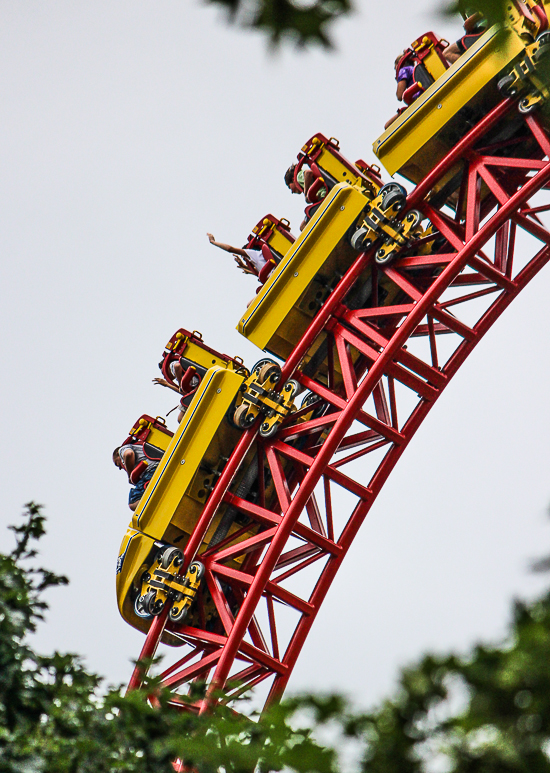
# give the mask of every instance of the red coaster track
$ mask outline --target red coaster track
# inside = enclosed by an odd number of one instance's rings
[[[264,505],[262,481],[257,505],[236,497],[227,490],[257,432],[256,425],[245,432],[219,478],[185,550],[185,566],[197,556],[206,566],[206,582],[224,629],[224,635],[166,622],[168,609],[153,620],[140,659],[154,656],[165,624],[189,645],[161,674],[162,684],[173,692],[173,706],[189,709],[179,696],[192,681],[208,682],[207,697],[192,708],[204,711],[216,690],[223,690],[228,700],[270,679],[268,703],[280,697],[333,578],[386,479],[431,408],[467,356],[508,305],[550,258],[550,234],[538,216],[550,208],[535,197],[550,185],[550,141],[537,115],[523,116],[533,157],[518,158],[517,147],[485,144],[484,138],[518,103],[506,98],[475,126],[409,195],[405,209],[418,208],[439,232],[439,253],[419,249],[383,268],[374,264],[374,248],[360,255],[339,282],[284,365],[282,382],[294,378],[328,405],[323,416],[299,422],[307,408],[292,414],[275,437],[259,444],[259,470],[268,469],[276,486],[278,506],[270,510]],[[196,556],[216,508],[224,500],[260,526],[257,535],[230,546],[236,535]],[[300,372],[300,363],[319,335],[328,334],[329,385],[323,385]],[[459,162],[464,170],[455,212],[437,204],[437,183]],[[372,266],[373,288],[366,308],[349,308],[343,301],[368,264]],[[387,306],[377,296],[382,274],[399,288],[398,304]],[[333,506],[335,489],[343,489],[353,501],[347,514]],[[278,618],[283,609],[295,616],[291,632]],[[373,477],[363,482],[366,459],[375,460]],[[344,389],[333,389],[335,365],[343,375]],[[128,689],[137,687],[144,675],[137,667]],[[238,570],[227,566],[229,559],[245,556]],[[303,591],[316,571],[311,593]]]

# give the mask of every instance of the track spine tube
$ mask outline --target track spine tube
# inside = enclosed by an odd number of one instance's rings
[[[311,483],[301,486],[296,496],[291,502],[282,522],[260,566],[236,619],[220,658],[203,709],[207,706],[214,691],[222,689],[241,640],[244,635],[280,552],[284,546],[315,486],[345,433],[350,427],[368,395],[382,376],[384,365],[395,356],[441,293],[458,274],[485,241],[493,235],[515,209],[537,189],[550,180],[550,162],[547,167],[529,180],[473,237],[447,266],[424,295],[392,338],[383,353],[373,365],[344,410],[335,423],[334,428],[313,462],[309,472]]]

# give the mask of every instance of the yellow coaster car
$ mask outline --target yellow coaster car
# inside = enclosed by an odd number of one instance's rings
[[[245,370],[242,359],[219,353],[204,343],[201,332],[196,331],[190,332],[181,327],[172,336],[166,345],[159,366],[163,376],[171,387],[182,395],[181,402],[182,407],[187,407],[208,369],[215,365],[237,371]],[[177,381],[175,367],[179,366],[181,370],[181,378]]]
[[[240,333],[259,347],[283,360],[287,359],[309,327],[313,318],[339,281],[360,254],[377,241],[376,261],[383,265],[393,258],[397,251],[407,246],[409,242],[427,234],[421,225],[421,214],[416,212],[407,213],[401,221],[397,216],[405,204],[406,190],[394,183],[383,185],[376,172],[359,161],[360,167],[343,161],[336,140],[328,140],[318,133],[303,147],[301,157],[316,167],[316,175],[322,174],[329,190],[299,237],[285,255],[240,320],[237,328]],[[328,369],[326,345],[323,336],[319,336],[305,358],[303,369],[306,375],[326,381]],[[366,304],[372,292],[372,270],[369,265],[346,300],[351,309]],[[379,302],[392,303],[400,290],[384,275],[380,275],[375,291]]]
[[[292,245],[250,305],[237,327],[239,332],[258,346],[282,359],[286,359],[337,280],[351,265],[357,254],[349,242],[348,233],[355,225],[368,204],[375,198],[381,187],[377,169],[372,169],[360,162],[358,166],[348,161],[340,154],[337,140],[329,139],[318,133],[305,144],[298,158],[298,167],[306,162],[323,181],[328,192],[300,236]]]
[[[505,23],[491,27],[447,69],[443,69],[432,84],[405,110],[373,144],[373,150],[390,175],[398,173],[416,185],[449,153],[466,132],[506,96],[524,95],[519,105],[520,112],[526,113],[549,98],[548,85],[536,76],[536,63],[550,42],[547,17],[550,13],[550,0],[541,3],[527,0],[507,5]],[[491,142],[514,143],[518,156],[531,156],[536,150],[533,139],[528,137],[522,118],[513,112],[508,114],[494,131]],[[462,167],[457,165],[437,184],[448,203],[455,204],[451,196],[461,184]]]
[[[296,238],[290,231],[290,222],[284,218],[278,219],[269,213],[256,224],[248,238],[246,248],[261,249],[263,245],[267,245],[273,253],[277,263],[282,259],[294,242]]]
[[[281,373],[277,363],[263,360],[250,373],[242,366],[235,368],[235,358],[228,359],[224,366],[217,364],[207,370],[196,389],[176,433],[170,438],[161,427],[145,427],[141,418],[137,426],[148,431],[158,446],[162,458],[139,503],[121,546],[117,564],[117,598],[120,613],[127,622],[139,630],[147,631],[153,616],[160,613],[166,603],[170,604],[170,622],[214,626],[218,618],[207,589],[201,588],[202,566],[199,560],[192,563],[185,576],[180,576],[182,553],[201,515],[210,493],[241,436],[242,429],[248,427],[261,415],[260,435],[270,436],[293,409],[293,400],[298,388],[297,382],[287,382],[279,392],[274,389]],[[225,502],[218,508],[199,548],[199,553],[223,541],[228,546],[252,536],[258,528],[257,523],[247,529],[250,519]],[[259,481],[256,444],[253,445],[231,483],[230,492],[239,497],[257,502]],[[275,495],[273,483],[262,474],[262,496],[268,504]],[[167,643],[178,644],[182,642],[168,630],[163,637]],[[202,604],[193,606],[193,600],[200,588]],[[239,557],[229,564],[238,567],[244,558]],[[172,353],[174,344],[166,350]]]
[[[245,373],[239,373],[220,366],[215,366],[208,370],[195,393],[178,429],[168,446],[134,514],[128,531],[122,543],[117,568],[117,598],[121,615],[134,627],[146,631],[155,608],[143,608],[142,579],[154,563],[161,547],[170,546],[184,548],[212,488],[241,434],[227,415],[231,409],[245,379]],[[228,507],[222,507],[215,516],[202,546],[203,550],[215,537],[218,542],[241,527],[234,512],[229,520],[223,518]],[[248,486],[242,475],[236,478],[235,485]]]
[[[332,188],[307,226],[261,289],[239,322],[237,328],[240,333],[259,347],[285,360],[308,327],[316,312],[335,284],[339,275],[343,275],[358,255],[347,239],[348,232],[355,225],[371,198],[360,187],[346,183],[339,183]]]
[[[258,281],[263,285],[273,270],[291,247],[295,240],[295,236],[291,233],[289,221],[283,218],[279,220],[269,213],[257,223],[244,246],[244,249],[260,250],[266,262],[258,274]],[[251,265],[252,270],[256,268]]]
[[[166,427],[165,420],[161,417],[152,418],[144,413],[137,421],[131,429],[128,436],[121,445],[122,446],[129,444],[136,445],[140,445],[144,453],[145,459],[136,466],[132,471],[129,477],[130,483],[135,484],[141,475],[146,469],[149,464],[158,463],[162,457],[173,435],[173,433]]]
[[[341,154],[338,140],[334,138],[328,138],[318,132],[303,146],[301,151],[298,155],[298,161],[295,175],[305,165],[309,167],[317,178],[321,180],[329,191],[337,183],[345,182],[358,186],[374,196],[382,185],[379,167],[368,164],[359,158],[354,164]]]

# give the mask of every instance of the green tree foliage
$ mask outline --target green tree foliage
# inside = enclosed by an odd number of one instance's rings
[[[371,738],[365,770],[375,773],[394,771],[415,773],[431,769],[459,773],[548,773],[550,764],[550,594],[531,604],[516,603],[510,637],[505,646],[495,647],[477,646],[467,659],[453,655],[439,658],[427,656],[419,664],[403,672],[400,691],[395,699],[387,702],[372,715]]]
[[[280,706],[259,723],[220,706],[213,717],[177,712],[168,706],[168,697],[152,678],[142,689],[124,697],[120,688],[103,688],[101,678],[87,671],[78,655],[57,653],[47,657],[37,654],[29,644],[28,635],[34,632],[47,607],[41,595],[47,588],[67,583],[67,579],[32,565],[36,554],[33,544],[44,534],[44,517],[39,506],[29,503],[21,526],[13,527],[17,544],[11,553],[0,556],[0,772],[8,773],[173,773],[172,761],[180,757],[204,773],[224,770],[228,773],[251,773],[259,759],[264,770],[330,773],[337,770],[336,753],[316,743],[307,724],[300,729],[295,713],[306,706],[314,725],[326,724],[335,712],[342,713],[343,704],[336,699],[313,698]]]
[[[302,47],[312,44],[319,44],[326,48],[332,48],[333,44],[329,32],[335,21],[350,14],[355,11],[368,13],[368,3],[364,2],[355,4],[348,0],[264,0],[206,0],[224,8],[230,20],[237,23],[241,26],[259,30],[265,34],[273,46],[277,46],[283,40],[293,41]],[[471,13],[473,9],[480,11],[492,22],[500,21],[504,15],[507,3],[502,0],[445,0],[439,9],[445,14],[451,15]]]
[[[453,0],[444,9],[447,14],[460,14],[465,17],[475,11],[479,11],[488,19],[490,23],[496,23],[502,21],[505,16],[506,9],[509,4],[509,0],[476,0],[472,3],[471,0]]]
[[[335,20],[350,13],[352,9],[351,0],[313,0],[306,2],[299,0],[207,0],[224,8],[231,20],[245,27],[259,30],[266,34],[272,45],[276,46],[284,39],[293,40],[299,46],[305,46],[314,43],[329,48],[333,46],[327,30]]]
[[[550,593],[533,603],[516,603],[508,639],[503,646],[477,646],[469,656],[428,656],[402,673],[397,694],[369,713],[356,712],[342,696],[297,696],[274,708],[259,721],[219,706],[211,717],[178,712],[168,706],[168,697],[153,678],[142,689],[124,697],[120,689],[105,689],[99,676],[88,672],[76,655],[57,653],[47,657],[36,654],[27,640],[47,609],[41,594],[48,588],[68,582],[65,578],[32,566],[36,555],[33,545],[44,533],[44,519],[39,506],[29,503],[22,526],[14,527],[16,546],[9,555],[0,555],[0,772],[13,773],[172,773],[172,761],[178,757],[200,773],[243,773],[281,771],[304,773],[335,773],[339,771],[365,773],[550,773]],[[356,761],[343,763],[338,751],[345,746]],[[320,737],[330,737],[331,745],[322,745]]]

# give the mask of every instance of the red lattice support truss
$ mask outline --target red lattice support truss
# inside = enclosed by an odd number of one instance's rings
[[[195,680],[209,683],[206,699],[194,707],[204,711],[214,690],[223,690],[228,700],[269,679],[268,702],[280,698],[318,611],[338,569],[386,479],[431,408],[456,371],[501,313],[550,258],[550,235],[538,216],[550,208],[534,198],[550,184],[550,140],[535,114],[524,118],[534,152],[530,158],[506,157],[506,147],[483,146],[484,137],[516,104],[506,99],[472,129],[408,197],[407,208],[418,208],[437,230],[442,252],[410,251],[384,269],[373,264],[373,250],[359,255],[319,312],[283,368],[283,380],[293,377],[325,402],[323,414],[304,422],[305,408],[292,415],[274,438],[259,443],[260,496],[255,504],[230,494],[229,486],[255,436],[255,427],[244,433],[210,497],[185,552],[186,566],[195,556],[218,505],[225,500],[259,526],[256,535],[230,546],[236,535],[197,556],[206,566],[206,583],[224,628],[222,633],[168,623],[187,645],[161,675],[162,683],[173,692],[173,705],[184,707],[180,697]],[[327,336],[328,384],[324,385],[300,372],[300,362],[319,336]],[[436,183],[460,161],[463,171],[457,208],[437,207]],[[367,307],[350,309],[343,301],[368,264],[372,264],[373,284]],[[167,610],[154,620],[140,657],[151,658],[167,620]],[[383,305],[377,296],[382,275],[399,288],[395,305]],[[266,507],[262,476],[267,469],[277,492],[276,506]],[[343,376],[338,391],[333,387],[335,367]],[[129,689],[140,683],[142,675],[136,668]],[[239,570],[227,565],[240,557]],[[249,523],[241,533],[251,533]]]

